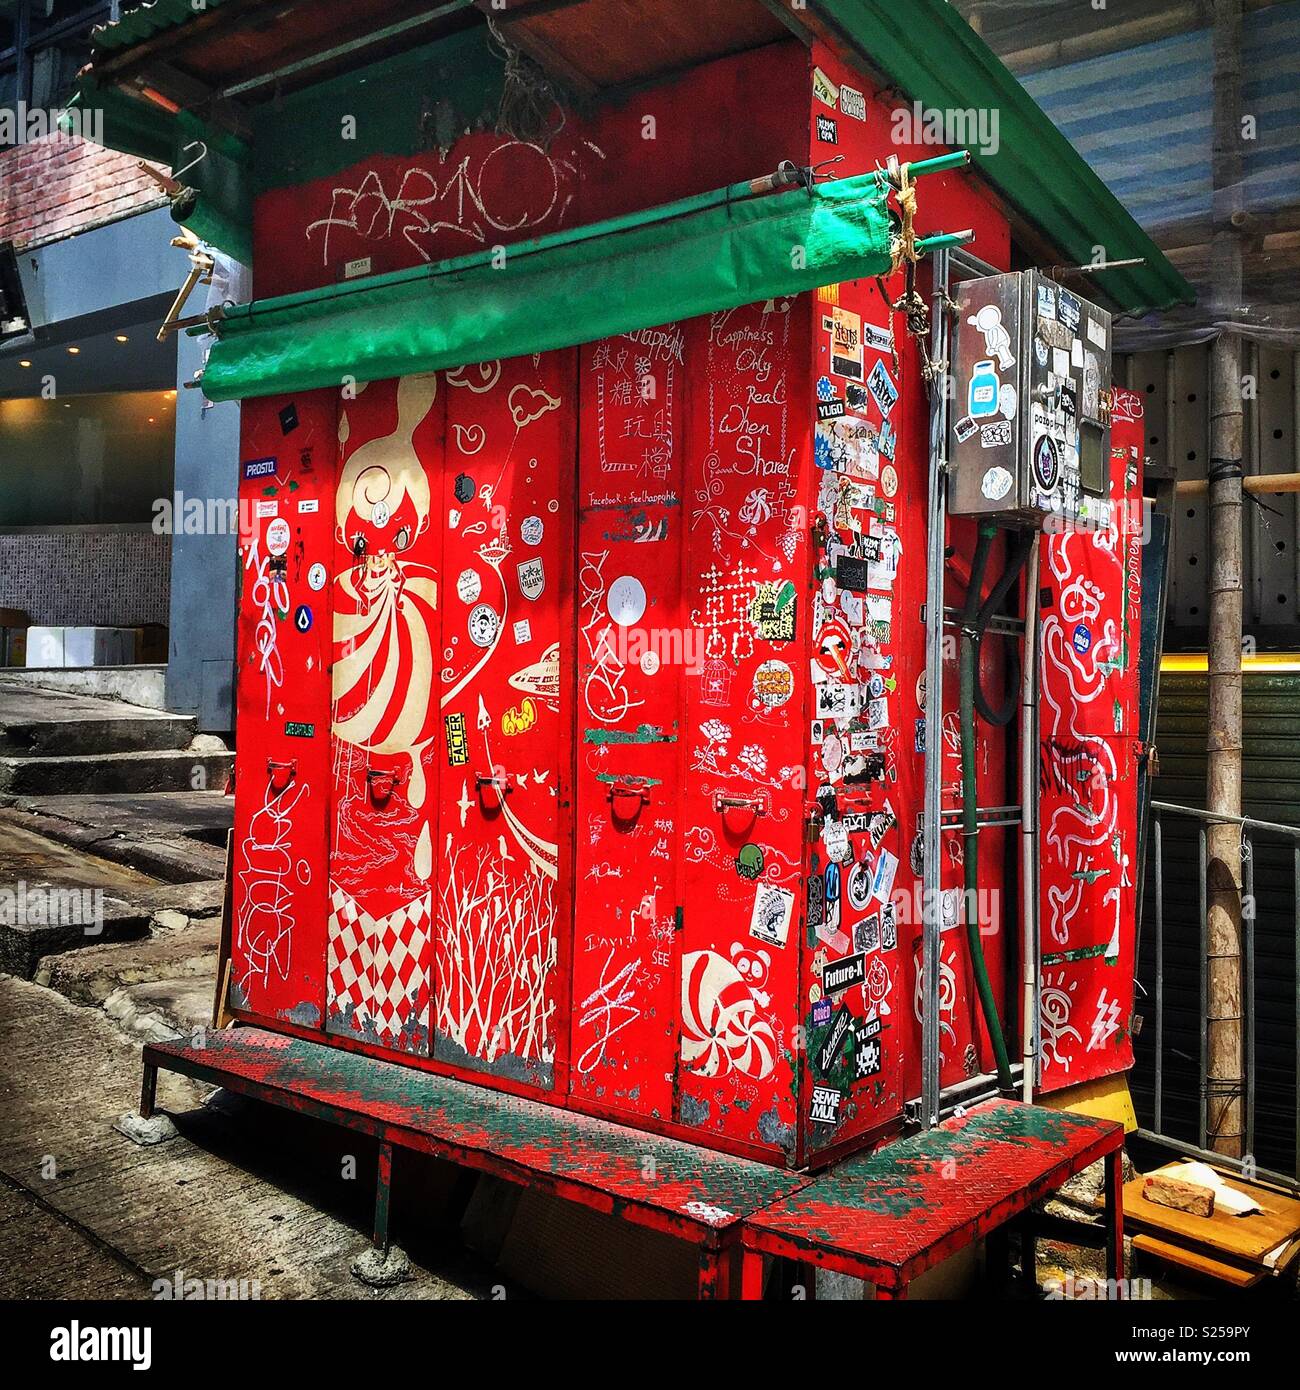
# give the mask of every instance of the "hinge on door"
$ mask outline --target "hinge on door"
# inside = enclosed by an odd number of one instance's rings
[[[684,910],[680,905],[675,908],[674,916],[675,920],[675,924],[674,928],[676,932],[682,932],[684,925]]]

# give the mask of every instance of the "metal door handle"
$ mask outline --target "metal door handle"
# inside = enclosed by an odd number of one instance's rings
[[[290,782],[296,776],[297,768],[297,760],[279,761],[267,759],[267,772],[274,792],[279,793],[286,789]]]
[[[397,771],[386,771],[375,769],[367,769],[366,775],[368,788],[371,798],[377,804],[385,804],[391,797],[394,789],[405,786],[410,774],[408,769]]]
[[[636,818],[644,806],[650,804],[650,797],[647,789],[643,786],[624,783],[616,783],[611,785],[607,794],[614,817],[620,820],[630,820]]]

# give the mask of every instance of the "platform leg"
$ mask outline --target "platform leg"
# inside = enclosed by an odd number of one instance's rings
[[[698,1298],[703,1301],[715,1301],[720,1295],[722,1253],[716,1246],[701,1245],[699,1252]]]
[[[809,1302],[816,1301],[817,1291],[817,1266],[812,1263],[796,1263],[794,1267],[794,1278],[795,1284],[803,1289],[803,1301]]]
[[[139,1111],[139,1115],[142,1120],[149,1120],[153,1117],[156,1098],[157,1066],[146,1062],[143,1069]]]
[[[736,1281],[736,1266],[739,1256],[739,1248],[734,1244],[723,1245],[720,1254],[716,1297],[721,1300],[729,1300],[733,1298]]]
[[[372,1245],[351,1262],[353,1275],[371,1287],[389,1287],[412,1278],[409,1259],[401,1249],[391,1244],[389,1225],[394,1149],[391,1141],[382,1138],[379,1145]]]
[[[374,1247],[385,1257],[390,1249],[389,1234],[389,1224],[393,1158],[393,1144],[387,1140],[382,1140],[379,1145],[374,1222]]]
[[[1026,1210],[1018,1220],[1018,1231],[1021,1260],[1021,1274],[1028,1292],[1032,1295],[1037,1287],[1036,1278],[1036,1232],[1032,1210]]]
[[[897,1286],[875,1285],[874,1300],[896,1301],[901,1300],[906,1296],[906,1284],[901,1284]]]
[[[741,1299],[751,1301],[761,1301],[763,1296],[763,1258],[761,1253],[745,1248],[741,1254]]]
[[[1113,1290],[1112,1298],[1120,1299],[1124,1297],[1123,1284],[1125,1269],[1123,1234],[1123,1201],[1122,1192],[1123,1150],[1122,1145],[1105,1158],[1106,1271],[1109,1290]]]

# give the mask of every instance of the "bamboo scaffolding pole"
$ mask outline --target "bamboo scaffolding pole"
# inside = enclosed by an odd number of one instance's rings
[[[1242,692],[1241,659],[1243,629],[1242,528],[1244,414],[1240,334],[1221,332],[1212,345],[1210,367],[1209,559],[1207,805],[1209,812],[1240,817],[1242,802]],[[1204,1076],[1201,1110],[1204,1146],[1233,1157],[1243,1157],[1244,1127],[1243,1104],[1244,1081],[1241,826],[1213,821],[1205,832]],[[1234,214],[1240,211],[1241,168],[1241,38],[1243,0],[1214,0],[1213,293],[1220,318],[1238,313],[1242,300],[1242,246]]]

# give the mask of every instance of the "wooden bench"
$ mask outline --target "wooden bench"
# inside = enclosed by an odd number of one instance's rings
[[[1120,1124],[995,1099],[945,1121],[933,1130],[891,1143],[871,1154],[847,1159],[744,1222],[741,1297],[761,1298],[764,1254],[855,1276],[874,1286],[877,1299],[900,1299],[916,1276],[1021,1214],[1072,1176],[1101,1158],[1106,1160],[1107,1297],[1119,1297],[1123,1278],[1122,1202],[1120,1198],[1123,1128]],[[1026,1263],[1033,1268],[1032,1242]]]
[[[618,1216],[694,1244],[699,1250],[698,1294],[703,1300],[731,1296],[730,1272],[744,1219],[809,1182],[809,1176],[764,1165],[369,1056],[252,1027],[208,1032],[200,1046],[186,1040],[146,1045],[140,1115],[152,1116],[158,1069],[170,1070],[378,1138],[380,1146],[374,1229],[375,1248],[387,1253],[393,1147],[409,1148]]]

